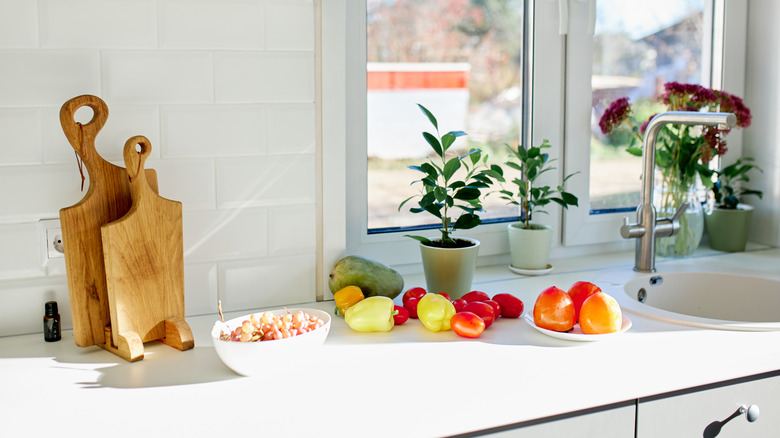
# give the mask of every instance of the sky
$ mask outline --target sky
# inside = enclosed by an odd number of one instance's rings
[[[596,0],[597,10],[596,33],[610,33],[624,31],[633,39],[637,39],[653,33],[679,21],[693,12],[703,10],[705,0]]]

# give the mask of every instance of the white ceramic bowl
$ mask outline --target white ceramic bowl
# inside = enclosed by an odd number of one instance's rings
[[[310,351],[312,347],[320,346],[325,340],[329,332],[331,321],[330,313],[317,309],[303,308],[286,308],[270,311],[275,315],[283,315],[289,312],[293,314],[300,309],[311,316],[317,317],[324,322],[323,326],[303,334],[280,340],[249,342],[225,341],[220,339],[220,334],[224,331],[231,331],[238,327],[246,320],[250,319],[252,313],[223,322],[217,321],[212,330],[211,335],[216,352],[222,361],[231,369],[237,373],[246,376],[256,375],[262,372],[269,361],[278,361],[281,354],[287,356],[299,351]],[[263,314],[258,311],[257,315]]]

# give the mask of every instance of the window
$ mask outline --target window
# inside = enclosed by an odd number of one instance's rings
[[[331,0],[317,2],[322,10],[322,76],[321,95],[322,163],[323,235],[325,256],[346,253],[370,256],[392,265],[416,264],[421,260],[416,242],[402,236],[404,232],[370,233],[368,229],[400,226],[390,221],[369,223],[369,203],[389,195],[369,193],[369,168],[377,164],[366,146],[368,137],[381,134],[382,124],[371,127],[371,118],[419,124],[404,130],[415,136],[428,126],[414,105],[418,98],[407,88],[387,88],[390,75],[400,82],[419,80],[422,69],[430,77],[455,78],[454,84],[440,89],[452,99],[460,99],[458,120],[450,121],[448,105],[430,108],[455,129],[467,131],[471,140],[500,145],[508,139],[531,138],[535,145],[547,138],[553,146],[549,154],[559,159],[556,172],[547,174],[547,183],[558,184],[562,173],[580,172],[566,187],[579,197],[581,207],[562,212],[557,208],[541,219],[562,233],[553,243],[553,257],[569,250],[578,253],[603,250],[605,244],[628,249],[633,243],[619,238],[620,223],[634,201],[617,201],[603,188],[617,184],[599,182],[595,169],[608,164],[609,155],[596,153],[591,167],[591,146],[593,119],[601,114],[594,107],[594,93],[603,93],[603,76],[625,76],[629,85],[639,77],[609,70],[613,65],[605,57],[618,53],[604,46],[614,40],[600,37],[608,30],[604,8],[620,13],[623,0],[547,1],[443,1],[446,7],[465,7],[496,4],[514,8],[522,4],[523,29],[533,37],[532,55],[533,75],[521,75],[481,99],[470,91],[476,82],[477,61],[464,55],[414,58],[415,66],[377,45],[370,49],[370,32],[378,31],[379,13],[383,5],[399,6],[405,3],[400,0]],[[747,7],[744,3],[719,0],[696,0],[692,2],[674,2],[702,9],[700,35],[713,35],[698,42],[702,54],[686,58],[695,61],[703,79],[711,74],[712,83],[723,83],[726,90],[742,94],[744,83],[744,50]],[[532,77],[532,92],[524,95],[517,109],[525,105],[533,110],[511,117],[512,124],[494,139],[470,120],[469,112],[500,95],[518,97],[508,91]],[[480,240],[480,263],[498,263],[508,252],[505,224],[485,224],[462,234]],[[378,95],[387,100],[393,94],[407,95],[400,108],[381,114],[388,106],[369,107]],[[740,154],[739,131],[729,136],[729,152]],[[401,217],[395,201],[386,203],[387,217],[393,221]],[[675,9],[663,2],[645,0],[659,13]],[[478,24],[477,15],[464,13],[458,16],[474,26]],[[597,214],[603,204],[617,211]],[[404,177],[396,184],[407,186],[413,177]],[[568,18],[559,9],[565,2],[568,6]],[[424,0],[416,4],[440,4],[435,0]],[[602,48],[594,48],[594,40],[603,40]],[[564,248],[588,244],[586,250]],[[627,177],[634,182],[639,187],[638,175]],[[630,8],[624,13],[644,16]],[[661,29],[645,31],[644,38]],[[406,164],[398,158],[400,170]],[[419,68],[419,63],[434,64]],[[591,34],[591,22],[597,30]],[[415,221],[424,215],[413,215]],[[437,231],[429,230],[432,238]]]
[[[436,219],[429,215],[409,213],[408,205],[398,212],[398,204],[418,192],[418,187],[410,185],[420,174],[407,166],[423,163],[431,150],[420,133],[432,129],[417,104],[421,104],[433,112],[442,126],[440,131],[463,130],[470,134],[457,142],[454,153],[462,154],[472,148],[479,148],[496,162],[506,156],[504,144],[516,145],[520,139],[523,101],[522,86],[523,3],[519,0],[476,2],[468,0],[367,0],[366,99],[367,133],[367,225],[369,233],[383,232],[429,224],[436,227]],[[517,217],[517,210],[495,196],[486,198],[484,219]]]
[[[739,18],[744,12],[744,6],[729,5],[733,10],[726,12],[724,2],[708,0],[598,0],[594,22],[589,24],[582,5],[572,4],[572,18],[567,50],[567,151],[566,162],[568,169],[580,170],[586,182],[573,190],[580,199],[580,208],[565,212],[566,228],[564,238],[565,245],[621,242],[618,232],[623,216],[633,217],[639,198],[642,159],[624,152],[632,138],[620,134],[604,136],[597,124],[606,106],[616,98],[627,96],[643,119],[665,109],[655,101],[666,82],[688,82],[734,90],[743,90],[744,62],[741,71],[725,70],[724,56],[734,57],[740,54],[724,50],[723,35],[728,32],[738,42],[740,31],[744,36],[745,22]],[[573,73],[588,71],[589,75]],[[732,14],[734,19],[723,20]]]

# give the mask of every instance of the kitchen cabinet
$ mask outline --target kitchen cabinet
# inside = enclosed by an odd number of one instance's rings
[[[623,438],[634,437],[636,408],[634,402],[623,403],[618,407],[614,407],[597,411],[589,410],[584,413],[553,417],[530,422],[513,429],[509,429],[483,435],[492,438],[538,438],[561,437],[567,436],[578,437]]]
[[[741,379],[725,386],[710,385],[705,389],[689,392],[679,391],[673,394],[639,400],[637,411],[637,438],[682,436],[727,437],[777,437],[780,430],[780,372],[774,372],[759,378]],[[719,435],[712,435],[718,428],[718,422],[723,422],[739,409],[741,405],[749,406],[754,405],[759,406],[760,414],[755,422],[748,422],[744,413],[721,425]]]

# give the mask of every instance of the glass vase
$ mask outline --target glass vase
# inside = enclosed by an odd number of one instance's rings
[[[671,218],[678,209],[684,202],[688,201],[689,205],[684,214],[679,218],[679,230],[675,236],[656,238],[656,254],[664,257],[681,258],[690,256],[698,247],[702,239],[704,228],[704,213],[698,184],[694,183],[688,184],[672,182],[663,186],[655,188],[654,199],[654,204],[657,214],[657,218]]]

